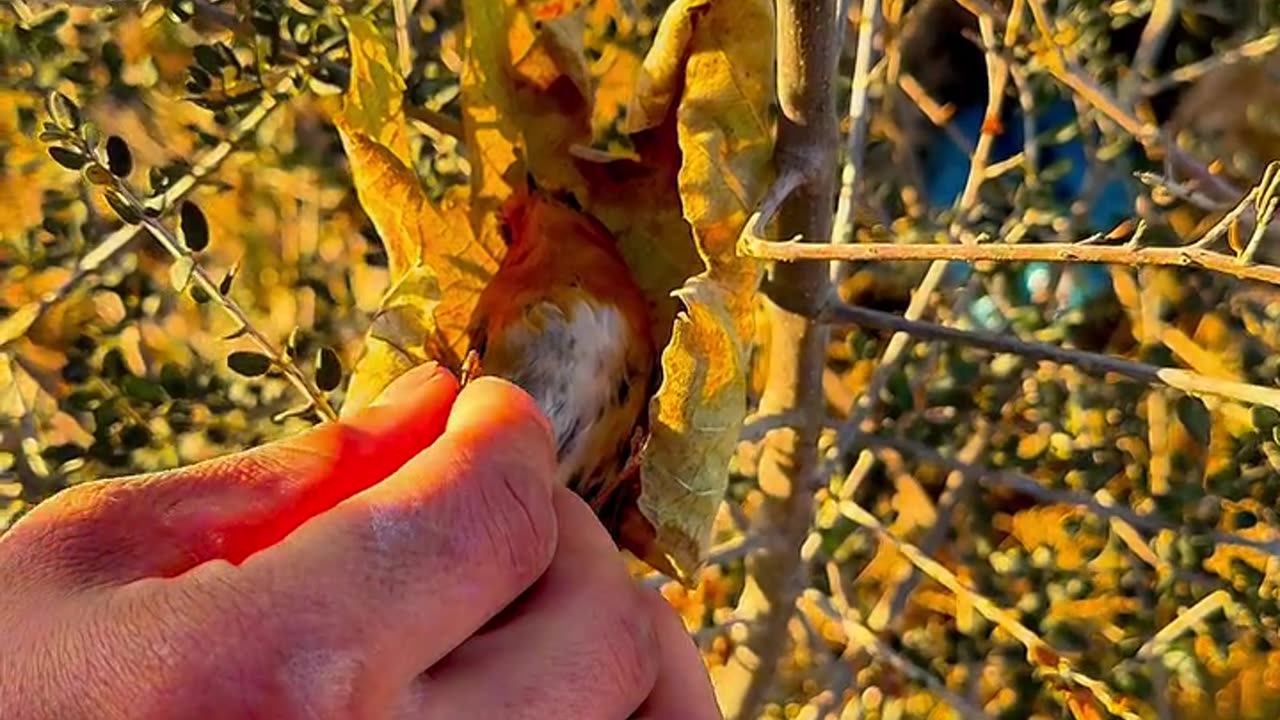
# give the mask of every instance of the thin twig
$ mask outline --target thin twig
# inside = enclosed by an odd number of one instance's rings
[[[1137,652],[1135,657],[1141,659],[1156,658],[1160,656],[1169,644],[1177,640],[1180,636],[1218,610],[1229,611],[1233,606],[1233,602],[1226,590],[1218,590],[1205,597],[1191,607],[1184,611],[1154,634]]]
[[[462,141],[465,137],[463,125],[461,121],[446,114],[420,105],[406,104],[404,108],[405,115],[411,119],[419,121],[446,136]]]
[[[944,469],[960,472],[976,478],[984,486],[1016,492],[1043,503],[1074,506],[1099,516],[1120,521],[1149,534],[1164,532],[1183,533],[1186,528],[1152,516],[1139,513],[1126,506],[1120,505],[1105,491],[1099,491],[1091,496],[1064,490],[1046,487],[1034,478],[1014,470],[992,469],[944,455],[929,445],[908,439],[878,435],[866,435],[860,441],[862,447],[891,449]],[[1221,531],[1211,531],[1203,535],[1218,545],[1228,545],[1256,550],[1272,556],[1280,557],[1280,539],[1259,540]]]
[[[193,254],[183,247],[176,235],[158,219],[143,215],[142,225],[175,260],[188,260],[193,263],[190,278],[229,316],[234,320],[238,329],[243,329],[245,335],[269,357],[290,383],[301,392],[324,420],[336,421],[339,417],[325,395],[301,369],[252,324],[247,315],[235,300],[222,293],[218,283],[196,262]],[[137,208],[142,209],[142,201],[121,181],[117,187],[127,200]]]
[[[1240,191],[1166,138],[1157,127],[1138,118],[1134,112],[1118,99],[1113,97],[1077,65],[1068,59],[1062,47],[1057,45],[1043,0],[1027,0],[1043,40],[1051,48],[1048,57],[1042,57],[1045,68],[1057,80],[1138,140],[1150,152],[1163,154],[1177,170],[1187,173],[1206,191],[1225,202],[1232,202],[1241,195]],[[954,0],[961,6],[979,18],[987,16],[1006,23],[1009,16],[986,0]],[[1252,227],[1254,218],[1246,216],[1245,221]]]
[[[1154,386],[1167,386],[1187,393],[1215,395],[1243,402],[1280,408],[1280,389],[1209,377],[1183,369],[1145,364],[1108,355],[1027,342],[1020,339],[986,331],[956,328],[933,323],[915,321],[893,314],[866,308],[833,303],[822,312],[821,318],[829,322],[856,325],[911,335],[921,339],[946,341],[999,353],[1009,353],[1033,360],[1072,365],[1084,372],[1095,375],[1115,374]]]
[[[409,17],[408,0],[392,0],[395,28],[395,34],[397,53],[397,62],[401,78],[407,78],[412,70],[412,49],[409,36]]]
[[[1182,0],[1153,0],[1151,11],[1133,58],[1130,74],[1122,84],[1121,97],[1127,102],[1133,102],[1140,83],[1150,78],[1154,70],[1156,62],[1164,48],[1170,34],[1177,23]]]
[[[846,500],[840,503],[840,511],[843,516],[874,533],[882,540],[891,545],[928,576],[971,604],[981,615],[1020,642],[1026,649],[1029,662],[1047,677],[1055,679],[1067,687],[1079,687],[1087,689],[1097,701],[1111,713],[1127,720],[1142,720],[1128,708],[1134,703],[1115,696],[1112,690],[1103,683],[1075,669],[1072,663],[1009,612],[964,583],[952,572],[920,551],[916,546],[894,535],[873,515],[855,502]]]
[[[1164,77],[1147,82],[1142,87],[1142,93],[1149,97],[1173,88],[1180,84],[1192,82],[1219,68],[1247,60],[1254,60],[1265,56],[1280,47],[1280,30],[1274,30],[1261,37],[1244,43],[1238,47],[1215,53],[1211,57],[1179,67]]]
[[[971,160],[969,172],[963,192],[957,200],[957,208],[967,211],[976,207],[979,189],[985,177],[985,170],[997,135],[1000,129],[1003,102],[1009,75],[1008,70],[1009,64],[998,51],[993,20],[988,17],[979,17],[979,25],[986,58],[988,96],[979,138]]]
[[[1192,246],[1170,247],[1151,247],[1107,246],[1076,243],[1027,243],[1023,244],[991,243],[977,245],[868,243],[836,246],[757,240],[749,240],[741,249],[744,254],[761,259],[779,261],[864,261],[868,262],[905,261],[1024,262],[1036,261],[1107,264],[1131,266],[1169,266],[1206,269],[1244,280],[1280,285],[1280,266],[1242,264],[1237,257]]]
[[[856,617],[852,611],[838,609],[830,599],[818,595],[814,604],[828,619],[841,625],[852,646],[860,649],[895,669],[903,675],[920,684],[956,711],[959,716],[968,720],[991,720],[989,716],[967,699],[957,694],[931,672],[894,650]]]
[[[874,38],[881,22],[881,11],[880,0],[862,0],[858,21],[859,29],[854,70],[851,87],[848,115],[850,127],[846,138],[844,163],[841,179],[841,183],[831,243],[842,244],[850,242],[853,235],[853,218],[857,183],[862,180],[864,153],[870,117],[868,105],[869,74],[873,59]],[[837,264],[832,266],[832,281],[840,282],[845,265]]]

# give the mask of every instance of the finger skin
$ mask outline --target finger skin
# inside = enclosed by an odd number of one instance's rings
[[[377,716],[415,675],[454,649],[536,581],[550,563],[558,532],[551,499],[555,449],[547,422],[527,393],[504,381],[484,377],[468,385],[458,396],[443,436],[383,482],[360,493],[305,524],[278,545],[249,559],[230,576],[229,583],[243,591],[272,598],[277,611],[261,631],[298,654],[319,646],[343,648],[353,654],[353,664],[369,668],[362,691],[373,700],[360,710]],[[322,625],[330,635],[317,635],[314,628]]]
[[[423,674],[395,717],[455,718],[459,707],[476,717],[516,720],[620,720],[630,715],[649,693],[658,673],[658,640],[644,595],[628,575],[613,542],[584,502],[564,488],[556,488],[555,503],[560,538],[551,566],[535,587],[501,618]]]
[[[7,543],[30,543],[43,551],[25,565],[23,574],[30,579],[59,577],[65,582],[86,585],[118,584],[149,576],[174,577],[214,558],[236,563],[282,539],[307,520],[331,508],[344,499],[384,479],[443,433],[457,391],[457,380],[435,365],[413,369],[387,389],[394,402],[370,407],[343,422],[326,424],[293,438],[166,473],[90,483],[68,489],[36,508],[0,539],[0,553]]]
[[[679,617],[662,596],[654,591],[645,589],[645,604],[650,614],[658,638],[660,671],[652,693],[632,720],[722,720],[709,675],[696,646]]]

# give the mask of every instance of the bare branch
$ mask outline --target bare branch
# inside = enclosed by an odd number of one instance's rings
[[[443,135],[462,141],[465,137],[462,122],[441,112],[422,106],[410,104],[405,104],[404,109],[405,115],[410,119],[420,121]]]
[[[755,516],[752,531],[773,540],[747,557],[747,581],[735,614],[754,628],[726,663],[717,690],[722,711],[729,719],[755,718],[773,686],[777,666],[788,644],[787,630],[802,584],[799,580],[800,547],[812,523],[812,477],[817,466],[817,444],[822,425],[823,393],[821,378],[825,359],[827,328],[813,319],[831,292],[827,271],[820,266],[780,265],[774,268],[765,289],[770,331],[769,372],[759,406],[760,415],[799,413],[804,420],[792,428],[774,431],[767,436],[759,465],[758,480],[764,499]],[[831,150],[838,142],[834,90],[841,35],[835,23],[837,0],[778,0],[776,25],[778,97],[781,112],[774,155],[780,178],[748,225],[748,233],[757,232],[776,206],[781,231],[787,235],[800,235],[818,242],[831,237],[835,179]]]
[[[741,249],[744,254],[761,259],[779,261],[910,261],[1025,262],[1037,261],[1106,264],[1133,266],[1169,266],[1206,269],[1244,280],[1280,285],[1280,266],[1243,264],[1238,257],[1194,246],[1156,247],[1107,246],[1076,243],[1031,243],[1021,244],[991,243],[978,245],[869,243],[834,246],[748,239]]]
[[[831,243],[842,244],[850,242],[853,234],[853,221],[855,198],[858,182],[862,180],[864,153],[870,117],[868,103],[869,77],[873,59],[873,45],[875,35],[881,23],[881,11],[880,0],[862,0],[858,21],[858,35],[854,71],[851,87],[848,115],[850,127],[845,143],[845,161],[842,172],[840,190]],[[839,282],[842,265],[832,267],[832,280]]]
[[[979,25],[986,58],[988,95],[981,131],[970,165],[970,169],[963,192],[957,201],[957,208],[967,211],[976,206],[979,189],[986,178],[985,172],[1000,123],[1001,111],[1009,75],[1009,63],[1002,57],[997,47],[993,20],[988,17],[979,17]]]
[[[957,343],[1000,353],[1010,353],[1033,360],[1072,365],[1087,373],[1097,375],[1115,374],[1154,386],[1167,386],[1187,393],[1215,395],[1243,402],[1280,408],[1280,389],[1209,377],[1183,369],[1151,365],[1102,354],[1062,348],[1045,344],[1029,343],[1016,338],[985,331],[955,328],[932,323],[910,320],[900,316],[871,309],[840,304],[833,304],[824,309],[820,317],[830,322],[856,325],[911,335],[917,338]]]
[[[1147,96],[1152,96],[1173,88],[1177,85],[1192,82],[1219,68],[1244,61],[1257,59],[1266,55],[1280,47],[1280,30],[1276,30],[1254,40],[1244,43],[1238,47],[1216,53],[1205,59],[1178,67],[1166,76],[1146,83],[1142,87],[1142,93]]]
[[[1131,72],[1122,84],[1121,96],[1127,101],[1132,102],[1138,88],[1137,83],[1152,76],[1157,60],[1178,20],[1182,0],[1154,0],[1151,11],[1133,59]]]
[[[1075,669],[1073,664],[1008,611],[1000,607],[988,598],[965,584],[948,569],[919,550],[916,546],[896,536],[886,528],[869,512],[856,503],[847,500],[840,503],[841,514],[855,523],[875,533],[877,537],[891,545],[928,576],[971,604],[981,615],[1024,645],[1027,650],[1028,661],[1045,676],[1070,687],[1086,688],[1096,701],[1113,714],[1125,720],[1140,720],[1139,716],[1127,708],[1134,703],[1117,698],[1105,684]]]
[[[930,672],[894,650],[861,621],[849,608],[840,608],[829,599],[815,594],[814,606],[831,620],[840,623],[852,647],[858,648],[895,669],[903,675],[922,685],[953,708],[965,720],[989,720],[989,716],[967,699],[950,690],[945,683]]]
[[[868,434],[859,440],[862,447],[889,448],[931,464],[976,478],[984,486],[1003,489],[1025,495],[1044,503],[1075,506],[1102,517],[1121,521],[1134,528],[1150,534],[1166,531],[1177,533],[1186,532],[1182,526],[1140,513],[1119,504],[1105,491],[1100,491],[1092,496],[1046,487],[1034,478],[1016,471],[987,468],[944,455],[928,445],[907,439]],[[1280,557],[1280,539],[1258,540],[1220,531],[1205,533],[1214,543],[1254,549],[1270,555]]]
[[[412,49],[409,36],[409,15],[408,0],[392,0],[395,28],[395,34],[397,54],[397,65],[401,78],[407,78],[412,69]]]

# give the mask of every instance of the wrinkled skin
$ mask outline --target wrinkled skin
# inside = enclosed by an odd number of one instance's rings
[[[326,424],[293,439],[161,475],[85,484],[65,491],[34,510],[0,539],[0,716],[10,720],[44,719],[259,718],[475,718],[617,720],[633,717],[699,720],[719,717],[705,671],[679,620],[660,597],[632,583],[611,541],[584,504],[564,488],[553,488],[554,449],[546,422],[526,393],[498,379],[480,379],[461,391],[450,374],[424,366],[395,382],[377,403],[340,423]]]

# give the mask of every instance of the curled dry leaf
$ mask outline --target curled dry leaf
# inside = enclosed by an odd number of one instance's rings
[[[638,507],[654,525],[658,544],[683,580],[705,560],[712,522],[727,484],[727,468],[745,415],[748,348],[753,331],[753,296],[760,279],[759,265],[736,254],[736,241],[772,177],[773,126],[768,111],[774,96],[772,4],[766,0],[684,0],[667,9],[654,46],[646,58],[628,119],[632,131],[658,126],[674,113],[681,156],[678,184],[681,204],[706,270],[676,293],[687,310],[676,321],[674,336],[662,354],[663,382],[650,406],[651,439],[641,472],[645,480]]]
[[[587,189],[570,156],[571,147],[590,139],[591,97],[589,75],[583,54],[581,9],[567,14],[555,2],[537,10],[512,0],[464,0],[466,54],[461,87],[465,141],[472,155],[471,194],[471,220],[476,236],[486,240],[497,236],[497,215],[501,204],[519,188],[523,188],[528,174],[550,187],[583,195]]]
[[[466,205],[453,195],[436,205],[429,200],[410,164],[407,124],[403,111],[404,85],[395,68],[389,43],[366,18],[347,18],[353,62],[351,85],[335,118],[350,163],[358,199],[383,241],[388,255],[392,286],[373,321],[362,355],[354,368],[343,411],[348,414],[365,406],[401,373],[431,358],[456,369],[465,347],[465,329],[477,296],[496,268],[502,245],[497,235],[478,242],[467,219]]]
[[[511,0],[464,0],[466,54],[462,87],[464,130],[472,167],[469,203],[437,208],[428,203],[403,158],[375,138],[376,126],[362,130],[350,113],[338,117],[361,201],[388,246],[394,285],[373,323],[365,353],[354,372],[345,409],[364,405],[398,374],[428,359],[454,364],[462,351],[454,341],[500,254],[497,209],[531,174],[540,185],[575,194],[585,209],[609,227],[654,312],[653,336],[662,351],[663,382],[649,408],[651,432],[642,464],[642,489],[631,513],[613,529],[623,544],[653,565],[686,581],[706,557],[711,524],[727,483],[727,468],[746,409],[747,344],[752,332],[752,297],[760,277],[755,263],[736,257],[736,240],[772,174],[772,6],[767,0],[679,2],[669,10],[635,85],[629,119],[631,149],[619,154],[593,146],[593,94],[582,45],[582,12],[554,3],[537,8]],[[364,56],[355,73],[394,69],[386,43],[365,43],[373,28],[351,23],[353,52]],[[380,100],[369,88],[400,86],[352,78],[365,106]],[[388,118],[366,107],[365,116]]]

